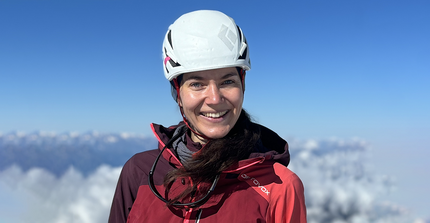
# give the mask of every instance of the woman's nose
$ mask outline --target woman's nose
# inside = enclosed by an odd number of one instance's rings
[[[206,103],[209,104],[216,104],[221,102],[223,97],[221,92],[217,85],[215,84],[210,84],[207,90]]]

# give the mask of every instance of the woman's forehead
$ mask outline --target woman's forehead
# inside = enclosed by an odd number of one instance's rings
[[[239,73],[235,67],[230,67],[232,68],[224,68],[209,70],[199,71],[187,73],[186,72],[183,76],[183,81],[185,81],[191,79],[199,80],[216,79],[224,79],[234,77],[236,76],[239,77]]]

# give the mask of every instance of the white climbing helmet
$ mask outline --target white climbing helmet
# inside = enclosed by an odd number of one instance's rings
[[[169,28],[165,36],[163,44],[163,64],[165,77],[170,81],[184,73],[230,67],[239,67],[245,70],[251,69],[248,46],[244,35],[240,28],[236,24],[233,19],[221,12],[209,10],[200,10],[185,14],[178,18]]]

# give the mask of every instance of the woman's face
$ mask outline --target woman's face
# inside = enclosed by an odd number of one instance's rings
[[[179,105],[182,109],[184,114],[188,121],[195,131],[210,138],[216,139],[226,136],[236,123],[241,113],[244,96],[240,77],[235,67],[193,72],[184,74],[180,88],[180,98]],[[204,139],[192,133],[192,137],[193,141],[198,142],[205,143]]]

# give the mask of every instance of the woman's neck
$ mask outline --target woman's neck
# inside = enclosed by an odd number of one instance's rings
[[[198,135],[193,132],[191,132],[191,138],[193,142],[197,142],[201,144],[202,145],[206,144],[208,141],[208,140]]]

